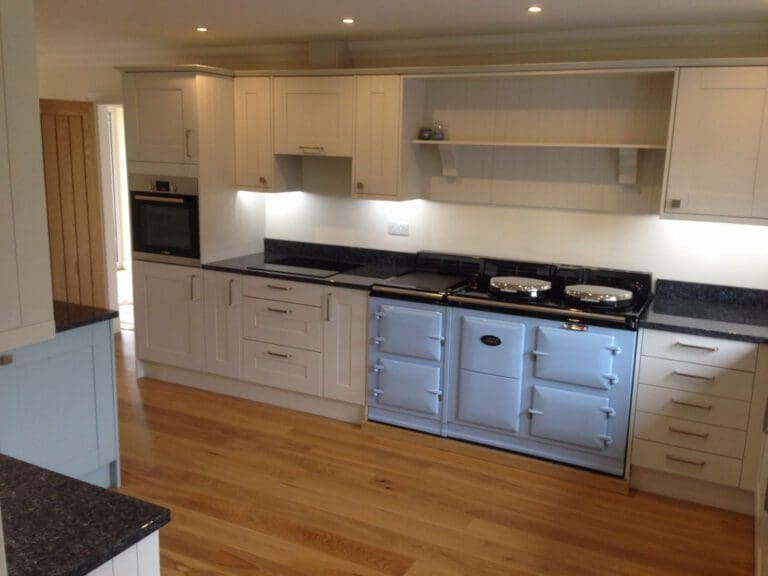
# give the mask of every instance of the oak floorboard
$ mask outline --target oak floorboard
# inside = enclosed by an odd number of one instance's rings
[[[370,423],[359,426],[135,376],[132,333],[118,335],[118,396],[123,484],[121,491],[171,508],[173,521],[161,530],[161,562],[164,576],[343,576],[542,576],[666,576],[677,575],[745,576],[752,573],[752,519],[742,515],[643,493],[624,494],[613,479],[477,446]]]

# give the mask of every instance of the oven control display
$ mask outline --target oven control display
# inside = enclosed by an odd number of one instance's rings
[[[157,180],[155,183],[155,190],[158,192],[170,192],[171,190],[171,186],[169,181],[165,181]]]

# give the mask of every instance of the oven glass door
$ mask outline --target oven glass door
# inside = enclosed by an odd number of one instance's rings
[[[133,248],[134,251],[199,259],[200,255],[199,244],[198,197],[193,196],[131,192],[131,205]]]

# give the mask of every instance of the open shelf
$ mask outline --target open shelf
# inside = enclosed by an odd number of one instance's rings
[[[411,143],[422,145],[453,146],[479,146],[518,147],[574,148],[626,149],[647,149],[662,150],[666,149],[666,144],[618,143],[584,143],[562,142],[530,142],[508,141],[484,141],[462,140],[431,140],[413,139]]]

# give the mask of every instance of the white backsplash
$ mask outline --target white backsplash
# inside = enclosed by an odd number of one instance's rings
[[[768,226],[665,220],[656,216],[620,215],[583,212],[451,204],[417,200],[405,202],[366,201],[297,192],[266,195],[266,237],[282,239],[404,251],[431,250],[505,258],[650,271],[657,278],[768,289]],[[389,236],[386,227],[391,220],[410,224],[410,236]]]

